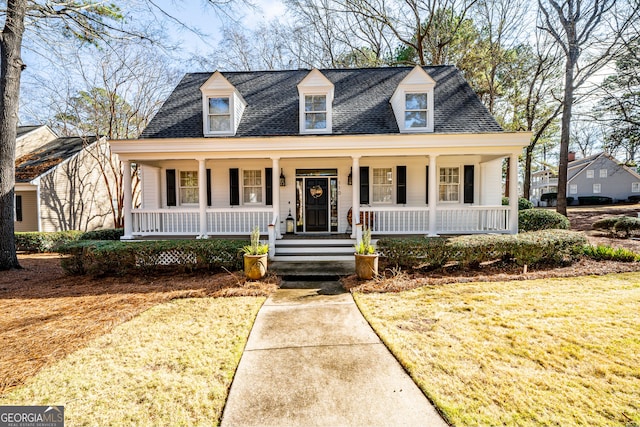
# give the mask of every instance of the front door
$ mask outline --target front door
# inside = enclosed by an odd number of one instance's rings
[[[305,223],[307,232],[329,232],[328,209],[329,207],[328,202],[329,198],[328,183],[328,178],[309,178],[305,179]]]

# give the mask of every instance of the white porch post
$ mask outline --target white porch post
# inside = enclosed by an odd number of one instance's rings
[[[353,239],[357,238],[356,228],[356,224],[360,223],[360,212],[359,207],[360,197],[360,169],[359,162],[360,156],[352,156],[352,233],[350,237]]]
[[[437,211],[438,187],[437,182],[438,176],[437,171],[436,160],[438,156],[434,154],[429,156],[429,175],[428,180],[429,184],[428,193],[429,224],[428,236],[433,237],[437,236]]]
[[[199,208],[200,230],[199,239],[208,239],[207,222],[207,193],[206,170],[206,158],[199,158],[198,161],[199,166],[198,179],[199,201]]]
[[[124,205],[123,208],[124,230],[124,234],[121,239],[124,240],[128,240],[133,239],[132,208],[132,189],[131,166],[131,162],[128,160],[122,160],[123,174],[123,189],[124,193],[123,198]]]
[[[282,237],[280,224],[281,220],[279,213],[280,209],[280,187],[279,178],[280,174],[279,157],[272,157],[272,192],[273,214],[273,218],[277,218],[276,224],[274,224],[275,228],[275,234],[277,239],[281,239]]]
[[[514,153],[510,154],[509,169],[509,220],[509,229],[511,234],[514,234],[518,233],[518,154]]]

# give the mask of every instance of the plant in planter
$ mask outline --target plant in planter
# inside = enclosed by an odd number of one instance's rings
[[[242,250],[244,254],[244,271],[247,278],[254,280],[260,279],[265,276],[267,269],[267,260],[269,245],[260,243],[260,229],[256,225],[251,233],[251,244],[243,247]]]
[[[362,240],[354,246],[355,252],[355,261],[356,273],[359,279],[369,280],[378,275],[378,258],[379,256],[371,242],[371,230],[366,227],[363,230]]]

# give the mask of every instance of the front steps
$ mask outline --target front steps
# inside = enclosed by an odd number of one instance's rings
[[[276,241],[275,254],[273,261],[278,262],[300,262],[319,261],[342,262],[354,262],[354,251],[355,239],[284,239]]]

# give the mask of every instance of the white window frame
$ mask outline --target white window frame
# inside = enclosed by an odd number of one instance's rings
[[[305,90],[300,93],[300,100],[299,105],[300,113],[300,134],[328,134],[332,132],[332,109],[333,97],[331,91],[316,91],[318,90],[311,91]],[[318,129],[308,129],[306,126],[306,114],[325,113],[326,115],[326,127]],[[306,111],[306,98],[309,96],[325,96],[325,111]]]
[[[327,130],[328,126],[328,111],[329,109],[327,104],[328,98],[327,94],[305,94],[303,102],[304,104],[304,127],[305,131],[314,132],[323,132]],[[307,115],[316,115],[318,114],[324,114],[325,118],[325,126],[321,128],[307,128]],[[324,99],[325,108],[322,110],[317,110],[307,109],[308,104],[306,99],[311,97],[310,106],[313,107],[315,97],[323,97]]]
[[[411,131],[426,131],[429,127],[429,109],[430,105],[429,103],[430,99],[429,94],[425,91],[418,91],[416,92],[404,92],[404,102],[404,129]],[[425,109],[406,109],[406,99],[408,95],[425,95],[427,104]],[[407,122],[406,117],[407,112],[424,112],[425,118],[425,126],[417,127],[413,127],[407,126]]]
[[[578,188],[577,184],[570,184],[569,189],[569,194],[577,194],[578,192]]]
[[[596,194],[600,194],[601,192],[601,184],[599,183],[594,183],[593,186],[593,193]]]
[[[593,179],[594,177],[594,170],[592,169],[590,169],[586,171],[586,178],[589,179]]]
[[[179,170],[178,172],[177,181],[178,179],[177,186],[178,194],[177,194],[180,207],[181,206],[195,206],[199,205],[199,174],[197,170]],[[196,186],[183,186],[182,177],[183,179],[183,173],[193,173],[196,181]],[[183,190],[192,190],[195,189],[195,202],[183,202]]]
[[[602,178],[607,178],[608,172],[608,170],[606,169],[600,169],[599,172],[599,177]]]
[[[222,94],[216,95],[210,94],[205,97],[205,111],[206,121],[205,126],[207,135],[229,135],[233,134],[234,128],[233,122],[234,104],[234,98],[232,94]],[[228,101],[229,105],[229,110],[228,114],[211,114],[209,108],[210,104],[209,103],[210,99],[225,99],[225,97]],[[215,130],[211,129],[210,122],[210,118],[213,116],[229,116],[229,130]]]
[[[438,172],[438,201],[441,203],[460,203],[460,188],[461,184],[460,167],[458,166],[440,166]],[[457,183],[453,182],[449,183],[446,182],[442,183],[442,170],[449,170],[453,171],[454,169],[457,170]],[[442,196],[443,196],[443,191],[442,193],[443,186],[454,188],[455,187],[457,196],[456,200],[444,200]],[[449,175],[446,173],[445,177]]]
[[[241,177],[242,205],[264,205],[265,195],[265,186],[263,169],[255,168],[257,169],[243,169]],[[257,172],[260,177],[260,185],[256,185],[255,183],[251,185],[246,185],[245,183],[247,178],[245,174],[251,172]],[[249,188],[260,188],[260,190],[257,194],[261,200],[251,201],[247,201],[246,196],[250,193],[246,190]]]
[[[372,169],[372,177],[371,186],[372,190],[371,201],[375,204],[393,204],[394,198],[394,182],[393,167],[376,167]],[[376,199],[376,193],[381,194],[387,194],[389,198],[388,200],[381,199]],[[375,173],[378,172],[383,171],[382,179],[384,182],[377,183],[376,180],[382,176],[378,175]],[[382,192],[377,192],[378,188]]]
[[[640,182],[632,182],[632,186],[631,191],[633,193],[640,193]]]

